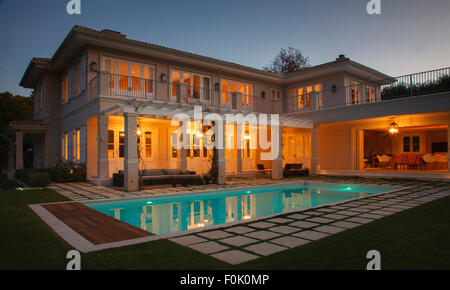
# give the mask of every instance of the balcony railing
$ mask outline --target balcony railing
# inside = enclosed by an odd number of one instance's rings
[[[319,91],[314,91],[300,95],[289,96],[279,99],[272,99],[267,93],[258,95],[246,95],[239,92],[221,91],[219,84],[211,84],[207,87],[198,87],[183,83],[173,83],[166,81],[138,78],[101,72],[89,82],[89,96],[93,98],[101,95],[127,99],[133,98],[143,102],[148,100],[167,101],[183,104],[213,107],[233,110],[274,113],[305,112],[340,106],[382,102],[386,100],[441,92],[450,91],[450,67],[436,70],[396,77],[392,84],[379,86],[374,85],[378,81],[372,81],[368,83],[359,83],[341,87],[323,88]]]
[[[421,95],[441,92],[450,90],[450,68],[443,68],[430,71],[423,72],[397,77],[395,82],[390,85],[386,85],[382,87],[381,99],[384,100],[413,96],[417,96]]]
[[[167,101],[184,105],[197,105],[235,110],[273,113],[281,113],[281,100],[273,103],[268,97],[258,96],[251,94],[243,94],[239,92],[223,91],[219,89],[218,85],[209,84],[208,87],[193,86],[182,82],[172,82],[150,79],[139,78],[128,76],[113,74],[106,72],[99,72],[96,77],[89,82],[89,95],[91,99],[98,96],[109,96],[119,98],[128,99],[132,98],[142,102],[149,100],[162,101]]]
[[[395,80],[392,84],[379,86],[374,85],[378,81],[373,81],[369,83],[358,83],[347,86],[324,89],[320,91],[307,93],[300,95],[288,96],[286,99],[285,112],[304,112],[323,109],[333,107],[346,106],[381,102],[392,99],[416,96],[436,93],[450,91],[450,68],[443,68],[435,70],[411,74],[394,78]],[[322,99],[325,94],[327,99]],[[379,80],[384,82],[387,80]]]

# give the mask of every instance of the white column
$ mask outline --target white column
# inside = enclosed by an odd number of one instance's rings
[[[356,132],[356,138],[357,158],[356,163],[358,171],[359,170],[363,170],[364,168],[364,131],[360,129],[357,129]]]
[[[236,149],[237,158],[236,161],[237,170],[236,171],[238,176],[241,176],[242,174],[242,154],[243,150],[241,149]]]
[[[187,135],[186,131],[187,131],[188,120],[184,120],[182,126],[181,125],[182,132],[180,133],[182,133],[181,137],[182,139],[180,151],[180,170],[186,170],[188,169],[187,158],[187,153],[186,144],[190,144],[190,140],[187,140]]]
[[[283,177],[283,170],[282,165],[283,167],[282,150],[282,127],[280,126],[272,126],[271,129],[272,151],[276,150],[273,157],[272,162],[272,179],[277,180],[282,179]],[[278,142],[278,145],[274,145],[274,142]]]
[[[218,184],[225,184],[226,180],[226,170],[225,149],[225,129],[226,123],[224,122],[221,123],[216,121],[215,126],[219,126],[215,131],[215,145],[217,149],[217,161],[218,175]]]
[[[16,170],[19,169],[23,169],[23,132],[19,131],[16,131]]]
[[[109,171],[108,148],[108,115],[100,114],[97,117],[97,173],[96,184],[103,184],[109,177]]]
[[[86,160],[87,152],[87,130],[86,126],[82,126],[81,128],[80,126],[80,162],[82,163],[86,163],[87,159]]]
[[[242,123],[236,123],[236,125],[233,125],[234,140],[233,140],[235,145],[236,151],[236,172],[238,176],[242,176],[242,156],[243,152],[242,148],[243,144]]]
[[[125,149],[124,168],[124,191],[134,191],[139,190],[138,160],[137,151],[137,113],[124,113],[124,118],[125,122],[124,126],[125,132],[125,144],[124,151]]]
[[[315,124],[311,131],[311,174],[318,174],[320,171],[320,151],[319,128],[317,124]]]

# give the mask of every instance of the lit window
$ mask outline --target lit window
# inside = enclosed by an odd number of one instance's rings
[[[252,87],[251,85],[247,85],[247,104],[248,106],[252,106]]]
[[[200,157],[201,139],[197,134],[192,134],[193,140],[193,157]]]
[[[119,131],[119,158],[124,158],[124,152],[125,142],[124,144],[125,135],[124,131]]]
[[[141,71],[141,66],[137,64],[132,64],[131,68],[132,84],[132,90],[135,91],[140,91],[141,89],[140,80],[141,74],[140,69]]]
[[[191,96],[191,75],[186,73],[183,73],[183,82],[187,87],[187,96],[185,97],[190,98]]]
[[[281,93],[279,90],[272,89],[272,99],[280,99]]]
[[[196,99],[200,99],[200,76],[196,75],[193,75],[193,98]]]
[[[309,108],[310,97],[310,93],[311,93],[313,89],[312,86],[308,86],[306,89],[305,102],[304,100],[305,106]]]
[[[152,156],[152,133],[150,132],[145,132],[145,154],[146,158],[151,158]]]
[[[239,84],[238,87],[239,93],[241,93],[242,102],[243,106],[246,102],[245,101],[246,97],[245,90],[245,85],[243,84]]]
[[[366,102],[375,102],[375,88],[371,87],[366,87]]]
[[[305,89],[301,88],[299,89],[298,90],[298,108],[300,109],[304,108],[304,90]]]
[[[66,132],[63,136],[62,145],[62,156],[63,160],[67,160],[68,158],[68,135]]]
[[[351,103],[354,104],[360,104],[361,100],[361,88],[359,83],[355,81],[352,81],[351,90]]]
[[[79,161],[80,159],[80,130],[78,129],[73,131],[73,158],[75,161]]]
[[[172,71],[171,80],[172,78],[172,96],[175,97],[176,97],[178,93],[177,92],[177,86],[180,82],[180,73],[175,71]]]
[[[222,103],[228,103],[228,81],[224,80],[222,80],[222,90],[221,95],[222,95],[221,97]]]
[[[124,62],[119,62],[119,89],[122,90],[128,90],[128,63]]]
[[[114,159],[114,130],[108,130],[108,158],[110,159]]]
[[[178,154],[177,145],[177,133],[173,132],[171,138],[171,154],[172,158],[177,158]]]

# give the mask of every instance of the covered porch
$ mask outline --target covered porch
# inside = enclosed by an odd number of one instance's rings
[[[450,179],[448,154],[450,141],[449,122],[450,121],[448,112],[436,112],[419,114],[401,115],[332,123],[320,125],[320,135],[322,143],[320,145],[320,174],[337,175],[353,175],[373,177],[384,177],[407,178]]]
[[[305,124],[281,117],[277,127],[255,125],[250,120],[249,112],[235,112],[230,110],[206,111],[204,115],[213,115],[226,121],[216,123],[223,129],[223,138],[216,138],[213,144],[209,141],[211,130],[220,132],[219,127],[215,129],[204,125],[197,111],[200,107],[182,106],[165,102],[158,103],[136,104],[127,101],[126,103],[114,106],[87,120],[87,178],[95,184],[111,186],[113,174],[123,171],[125,176],[124,189],[130,191],[139,190],[139,172],[146,170],[176,170],[194,172],[201,175],[208,174],[213,163],[213,145],[219,148],[216,161],[219,174],[219,183],[225,183],[226,176],[253,176],[263,174],[277,180],[283,178],[283,168],[285,163],[301,163],[304,168],[310,166],[310,130]],[[243,114],[244,122],[226,120],[226,114]],[[265,157],[274,150],[280,150],[273,160]],[[259,141],[265,138],[269,144],[262,146]],[[273,140],[278,140],[279,146],[272,148]],[[180,113],[185,115],[185,120],[178,119]],[[263,131],[266,136],[260,136]]]
[[[39,121],[33,121],[14,121],[10,122],[9,126],[4,133],[2,140],[8,144],[8,162],[6,167],[1,169],[7,173],[8,178],[13,179],[16,170],[20,170],[26,168],[45,168],[48,164],[48,154],[46,151],[45,141],[46,137],[46,126],[41,124]]]

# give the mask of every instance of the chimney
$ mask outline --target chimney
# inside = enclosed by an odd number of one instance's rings
[[[345,57],[345,55],[344,54],[340,54],[338,58],[336,58],[336,61],[342,61],[349,60],[349,58]]]
[[[108,29],[104,29],[102,30],[101,31],[102,35],[103,34],[117,37],[126,38],[126,35],[121,33],[121,32],[116,31]]]

